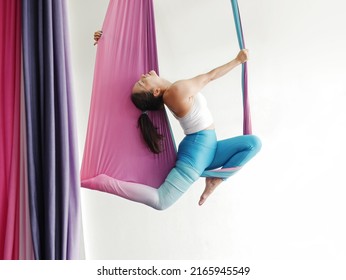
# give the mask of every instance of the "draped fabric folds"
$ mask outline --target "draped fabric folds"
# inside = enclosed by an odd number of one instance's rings
[[[20,198],[19,205],[20,209],[19,232],[19,259],[26,260],[32,260],[35,258],[33,248],[32,236],[31,231],[31,226],[29,205],[28,172],[27,149],[26,126],[25,103],[24,93],[23,86],[23,80],[22,78],[21,97],[21,136],[20,147],[21,151],[20,156]],[[23,78],[23,72],[22,75]]]
[[[0,31],[3,36],[0,46],[0,218],[0,259],[79,259],[80,213],[79,190],[79,180],[76,133],[71,86],[69,48],[65,0],[0,0]]]
[[[73,105],[70,76],[69,48],[65,1],[47,0],[23,0],[23,49],[24,71],[24,88],[26,105],[28,156],[28,179],[30,203],[31,223],[34,250],[36,259],[69,259],[77,258],[79,241],[79,192],[78,163],[73,111]]]
[[[243,104],[243,135],[252,134],[252,129],[250,109],[249,101],[248,96],[248,71],[247,62],[246,62],[242,64],[242,82]],[[245,42],[244,38],[243,31],[239,9],[238,2],[237,0],[231,0],[231,2],[236,31],[238,40],[239,48],[244,50],[245,46]]]
[[[20,32],[21,28],[20,7],[20,1],[12,0],[14,1],[0,1],[0,34],[5,34],[6,40],[1,40],[0,49],[0,259],[19,259],[19,202],[20,150],[20,104],[21,62],[20,55],[21,39]]]
[[[103,34],[98,43],[91,104],[87,134],[81,172],[82,186],[89,187],[84,182],[100,174],[105,174],[113,178],[125,181],[141,183],[155,187],[159,187],[175,163],[176,152],[165,110],[158,112],[149,112],[151,118],[155,125],[164,136],[163,152],[158,155],[151,153],[142,139],[137,123],[140,112],[132,103],[130,97],[132,87],[142,74],[152,70],[158,71],[158,67],[154,17],[152,0],[111,0],[109,4],[103,27]]]

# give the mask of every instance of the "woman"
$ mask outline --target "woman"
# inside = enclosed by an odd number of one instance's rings
[[[133,87],[131,95],[131,100],[138,109],[142,111],[138,121],[144,140],[149,148],[154,153],[159,153],[161,136],[153,125],[147,113],[151,110],[160,110],[165,104],[179,122],[186,136],[179,145],[175,167],[171,170],[163,184],[157,189],[145,185],[120,181],[103,174],[97,177],[97,181],[102,183],[108,188],[112,188],[113,192],[127,199],[145,204],[159,210],[166,209],[179,199],[184,192],[202,175],[207,177],[205,189],[200,198],[198,205],[202,205],[219,184],[238,170],[260,150],[261,144],[259,139],[253,135],[240,136],[220,141],[217,141],[212,116],[207,106],[206,100],[200,92],[208,83],[217,79],[228,73],[237,66],[248,60],[248,51],[245,49],[240,51],[234,59],[227,63],[208,72],[189,79],[181,80],[172,83],[158,76],[153,70],[146,74],[143,74]],[[101,32],[95,32],[94,38],[97,43],[102,34]],[[218,171],[212,171],[217,168],[222,168]]]

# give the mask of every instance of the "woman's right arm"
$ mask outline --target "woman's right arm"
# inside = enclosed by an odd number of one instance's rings
[[[189,111],[193,103],[193,97],[199,92],[210,82],[219,78],[223,76],[232,70],[232,69],[248,60],[248,50],[242,49],[234,59],[229,62],[210,71],[204,74],[199,75],[193,78],[184,80],[180,80],[172,84],[169,90],[168,94],[165,95],[165,102],[174,113],[179,117],[185,115],[185,113]]]
[[[217,79],[225,75],[237,66],[247,61],[248,59],[248,50],[243,48],[234,59],[229,62],[214,69],[208,72],[189,79],[177,81],[174,86],[180,89],[178,91],[186,94],[190,96],[195,94],[201,91],[208,83]]]
[[[229,72],[234,68],[239,65],[247,61],[248,59],[248,50],[246,49],[244,49],[240,51],[236,57],[236,58],[225,64],[212,70],[206,74],[208,76],[209,82],[217,79],[223,76]]]

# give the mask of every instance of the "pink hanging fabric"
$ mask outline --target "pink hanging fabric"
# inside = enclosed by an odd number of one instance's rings
[[[12,1],[0,1],[0,34],[4,35],[0,48],[0,147],[0,259],[18,259],[19,255],[19,202],[20,154],[20,114],[21,54],[21,35],[20,0]]]
[[[142,139],[137,123],[140,112],[131,102],[130,97],[132,87],[142,74],[152,70],[158,71],[158,66],[153,7],[153,0],[111,0],[107,12],[103,27],[103,34],[98,43],[91,104],[87,134],[81,171],[82,186],[88,187],[85,181],[101,174],[105,174],[113,178],[129,182],[136,182],[156,187],[160,186],[175,163],[176,151],[165,111],[150,113],[150,117],[164,136],[164,152],[156,155],[150,152]]]
[[[31,226],[29,208],[28,180],[27,155],[27,145],[26,128],[25,105],[25,101],[23,87],[23,80],[21,86],[21,117],[20,124],[21,128],[20,147],[21,150],[20,155],[20,201],[19,205],[20,209],[19,228],[19,259],[24,260],[33,260],[34,258],[31,230]],[[21,76],[23,77],[23,73]]]

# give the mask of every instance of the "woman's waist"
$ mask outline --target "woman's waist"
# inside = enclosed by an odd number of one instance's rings
[[[180,123],[185,135],[193,134],[194,133],[205,130],[214,130],[215,128],[213,120],[199,120],[192,124],[191,124],[188,126],[181,123]]]
[[[201,130],[215,130],[215,124],[213,123],[204,129]]]

